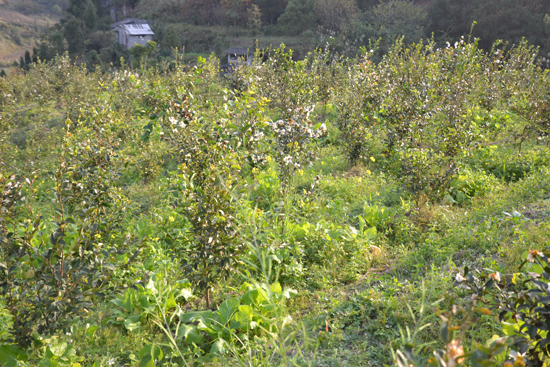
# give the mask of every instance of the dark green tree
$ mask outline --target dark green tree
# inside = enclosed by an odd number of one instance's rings
[[[353,40],[356,46],[369,46],[370,41],[375,41],[381,38],[380,47],[380,53],[384,54],[398,38],[404,37],[405,43],[417,42],[422,38],[426,37],[425,28],[427,24],[427,17],[423,8],[411,2],[403,0],[394,0],[381,3],[375,6],[351,22],[343,24],[346,36]]]
[[[109,47],[103,48],[100,51],[99,57],[101,61],[105,64],[112,64],[117,67],[121,67],[121,58],[123,58],[127,61],[131,58],[131,54],[129,50],[128,50],[117,41],[113,39]]]
[[[38,48],[34,47],[33,46],[32,62],[35,63],[38,61],[38,57],[39,53]]]
[[[96,26],[98,19],[97,9],[92,0],[87,0],[85,4],[84,5],[84,11],[82,15],[82,18],[85,24],[88,29],[94,29]]]
[[[6,74],[3,68],[2,70],[1,68],[0,73],[0,77],[4,77],[4,78],[8,76]]]
[[[27,50],[25,51],[25,55],[24,57],[25,63],[27,67],[33,63],[32,59],[31,58],[30,52]]]
[[[298,35],[307,30],[316,28],[316,19],[314,11],[315,1],[313,0],[289,0],[288,4],[283,14],[278,19],[277,23],[282,33],[289,35]]]
[[[81,17],[85,10],[87,0],[70,0],[69,6],[68,7],[66,11],[74,16],[78,18]]]
[[[175,48],[181,48],[180,41],[179,37],[175,29],[171,28],[167,31],[165,38],[164,36],[164,46],[170,49]]]
[[[365,11],[369,10],[380,3],[380,0],[357,0],[357,4],[359,8],[361,11]]]
[[[262,14],[262,22],[270,24],[275,24],[278,18],[283,14],[288,3],[288,0],[255,0],[254,3],[260,7]]]
[[[66,22],[64,28],[64,36],[67,42],[68,48],[69,53],[73,55],[78,54],[82,52],[84,48],[84,33],[82,27],[82,21],[78,19],[71,15]]]
[[[26,66],[23,56],[21,56],[20,59],[19,65],[20,69],[25,69]]]

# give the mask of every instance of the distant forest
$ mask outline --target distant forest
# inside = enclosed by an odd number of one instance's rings
[[[288,38],[308,40],[307,48],[328,47],[347,56],[355,54],[363,47],[369,47],[376,42],[381,55],[401,36],[408,43],[433,37],[437,43],[443,46],[448,42],[454,43],[464,36],[471,35],[480,39],[480,47],[488,50],[497,39],[515,45],[525,38],[532,44],[540,47],[543,56],[550,52],[550,0],[434,0],[415,1],[399,0],[33,0],[12,0],[7,6],[22,13],[61,12],[65,18],[45,33],[39,46],[34,52],[42,59],[49,60],[57,54],[67,51],[92,65],[104,63],[118,64],[121,56],[127,58],[132,55],[114,43],[109,31],[114,8],[119,19],[129,16],[151,19],[160,47],[159,56],[169,57],[172,48],[185,46],[187,51],[204,53],[215,52],[219,53],[237,37],[279,37],[283,43]],[[180,25],[200,29],[182,35]],[[206,28],[225,29],[225,35],[221,35]],[[190,41],[203,37],[194,44]]]

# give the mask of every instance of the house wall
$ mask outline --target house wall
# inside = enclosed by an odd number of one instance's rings
[[[251,65],[253,60],[253,58],[252,56],[246,57],[240,56],[242,57],[237,57],[233,55],[228,55],[228,63],[231,64],[238,64]]]
[[[118,39],[119,43],[125,46],[126,46],[126,39],[124,31],[122,29],[118,29],[117,31],[118,35]]]
[[[149,35],[145,36],[127,36],[127,43],[124,45],[128,48],[130,48],[137,44],[141,45],[146,46],[148,41],[152,41],[153,40],[153,36]]]

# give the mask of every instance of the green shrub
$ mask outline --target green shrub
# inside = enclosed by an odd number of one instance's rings
[[[486,174],[484,171],[473,171],[469,169],[463,169],[465,170],[460,170],[458,176],[451,182],[447,198],[453,203],[461,205],[469,202],[474,196],[482,196],[498,186],[499,182],[494,176]]]
[[[13,315],[9,313],[5,306],[3,301],[0,299],[0,340],[4,341],[10,339],[13,323]]]
[[[492,175],[499,180],[503,180],[507,182],[514,182],[522,179],[541,168],[550,166],[550,160],[548,150],[543,147],[520,153],[512,149],[506,148],[499,148],[495,146],[491,146],[480,150],[469,160],[471,165],[483,170],[487,173]]]

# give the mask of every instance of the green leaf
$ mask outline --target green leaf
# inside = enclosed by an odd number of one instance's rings
[[[365,231],[365,235],[366,235],[368,239],[372,241],[372,240],[376,239],[377,235],[377,231],[376,227],[371,227]]]
[[[67,343],[63,342],[63,343],[56,344],[50,347],[47,352],[46,356],[50,358],[54,356],[57,357],[63,357],[67,349]],[[48,356],[49,352],[53,355],[49,356]]]
[[[236,323],[234,325],[232,321],[232,326],[235,325],[235,328],[247,328],[249,327],[252,320],[254,314],[253,311],[254,311],[252,307],[248,305],[242,305],[238,307],[238,312],[235,313],[232,320]]]
[[[238,310],[240,303],[239,299],[231,298],[230,298],[222,302],[218,309],[218,312],[220,316],[220,323],[224,325],[226,325],[236,311]]]
[[[174,297],[174,291],[171,291],[167,299],[165,304],[165,308],[166,310],[170,310],[173,308],[177,307],[177,304]]]
[[[228,350],[226,347],[226,341],[223,339],[217,339],[212,345],[211,350],[210,348],[210,353],[215,354],[221,355],[225,355],[226,354]]]
[[[244,294],[241,298],[241,300],[243,304],[252,305],[260,305],[269,299],[266,292],[262,289],[260,289],[256,288],[249,291]]]
[[[19,361],[24,361],[24,362],[28,361],[28,357],[24,350],[16,345],[9,345],[5,344],[0,346],[0,362],[3,367],[15,367]]]
[[[88,336],[89,340],[92,340],[95,334],[95,333],[99,328],[100,327],[94,325],[87,328],[86,332]]]
[[[195,325],[182,325],[178,331],[177,340],[184,340],[188,344],[192,345],[193,343],[198,345],[202,343],[204,339],[203,333],[200,333]]]
[[[504,321],[500,324],[502,325],[502,329],[505,335],[508,336],[516,336],[519,330],[520,325],[517,323],[512,323],[504,322]]]
[[[140,367],[155,367],[155,360],[160,362],[163,358],[163,353],[160,347],[156,345],[148,345],[140,350],[139,355],[141,359],[140,362]]]
[[[273,284],[270,286],[271,293],[272,292],[278,295],[281,295],[283,291],[281,286],[279,282],[277,282]]]
[[[44,358],[39,362],[39,366],[44,367],[61,367],[61,365],[55,360],[50,359],[52,358]]]
[[[140,322],[139,322],[141,315],[134,315],[126,318],[126,319],[123,323],[127,330],[129,330],[131,332],[136,330],[139,329],[140,326]]]

